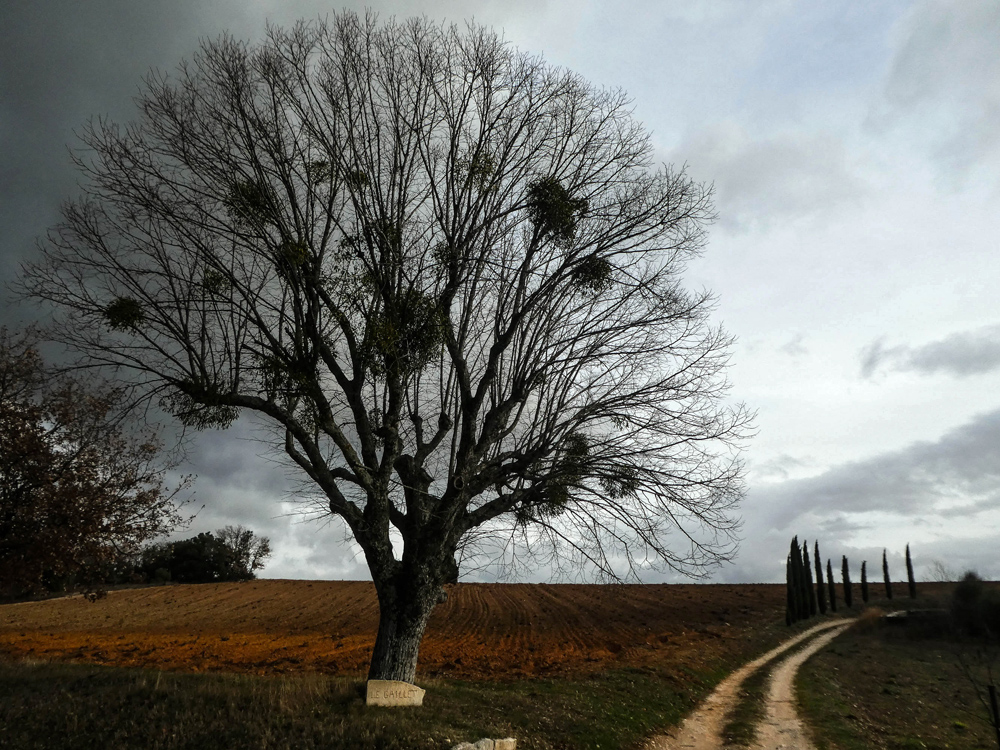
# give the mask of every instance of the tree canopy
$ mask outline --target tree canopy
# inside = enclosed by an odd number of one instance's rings
[[[104,570],[138,551],[141,544],[177,527],[182,522],[174,499],[179,489],[169,493],[163,484],[165,468],[159,461],[160,446],[151,432],[129,431],[113,412],[122,394],[112,386],[51,376],[46,370],[36,347],[38,334],[31,330],[18,334],[0,328],[0,594],[11,596],[32,594],[73,581],[89,588],[101,584]]]
[[[171,542],[163,542],[151,545],[144,549],[139,557],[138,568],[147,580],[169,580],[184,583],[203,583],[255,580],[257,571],[263,568],[266,560],[271,555],[270,540],[266,537],[261,537],[241,525],[233,526],[229,525],[213,533],[204,532],[190,538]]]
[[[622,91],[605,90],[511,47],[484,27],[437,26],[427,20],[387,21],[345,13],[287,30],[270,28],[266,40],[253,46],[225,37],[209,43],[174,75],[151,74],[138,100],[139,118],[125,127],[99,120],[86,129],[79,164],[88,182],[24,274],[25,291],[57,307],[56,336],[77,349],[85,362],[131,373],[136,385],[186,425],[224,428],[249,411],[277,430],[275,443],[303,473],[329,514],[341,518],[363,551],[379,595],[381,618],[371,676],[412,680],[425,621],[457,567],[492,562],[509,571],[528,561],[619,580],[662,567],[698,576],[734,554],[743,476],[738,450],[750,422],[745,409],[725,402],[730,338],[707,321],[713,298],[682,286],[684,264],[702,250],[712,211],[709,189],[654,161],[653,146]]]

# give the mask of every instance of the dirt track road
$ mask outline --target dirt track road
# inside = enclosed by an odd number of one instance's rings
[[[827,645],[850,624],[846,623],[831,629],[817,637],[804,648],[787,658],[774,670],[769,690],[766,719],[757,727],[757,741],[753,750],[778,750],[782,748],[794,748],[798,750],[812,750],[814,746],[808,738],[805,728],[795,711],[794,678],[801,665],[812,655]]]
[[[720,750],[723,746],[721,735],[727,713],[737,703],[740,685],[748,676],[768,662],[801,642],[815,637],[814,641],[801,651],[784,660],[775,670],[769,691],[767,717],[758,728],[758,737],[754,750],[812,750],[813,746],[807,739],[802,725],[795,712],[793,684],[795,675],[800,665],[811,655],[826,645],[847,626],[850,622],[827,622],[815,626],[792,638],[736,671],[720,683],[712,694],[671,734],[655,737],[648,744],[646,750]]]

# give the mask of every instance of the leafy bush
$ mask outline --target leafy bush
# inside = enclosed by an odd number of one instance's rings
[[[1000,637],[1000,591],[994,588],[989,588],[975,571],[967,571],[956,586],[952,595],[951,612],[953,623],[959,632],[966,635],[977,636]]]

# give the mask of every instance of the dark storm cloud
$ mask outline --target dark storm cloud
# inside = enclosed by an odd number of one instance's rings
[[[13,281],[21,262],[31,257],[36,240],[59,220],[59,204],[73,196],[80,178],[69,152],[80,147],[75,134],[92,118],[105,117],[124,124],[135,116],[134,98],[150,68],[169,71],[198,48],[199,38],[217,36],[226,27],[224,15],[229,3],[218,3],[207,9],[203,3],[188,0],[165,3],[138,3],[127,0],[45,0],[29,3],[0,3],[0,28],[4,28],[4,44],[0,46],[0,192],[0,285]],[[191,527],[178,536],[213,530],[230,523],[242,523],[264,534],[274,534],[285,521],[275,521],[288,486],[283,470],[257,458],[259,447],[238,439],[246,434],[245,426],[238,424],[230,431],[200,433],[194,437],[187,462],[169,477],[173,486],[182,474],[195,473],[194,501],[184,508],[185,514],[199,511]],[[15,325],[33,318],[45,320],[46,310],[26,305],[0,307],[0,324]],[[254,23],[263,32],[263,18]]]
[[[153,68],[169,73],[198,50],[201,41],[214,39],[226,32],[238,39],[261,40],[268,22],[281,26],[325,16],[346,5],[362,13],[371,5],[384,17],[421,15],[460,22],[469,14],[468,4],[459,0],[379,0],[332,5],[316,0],[245,3],[234,0],[175,0],[153,3],[124,0],[37,0],[33,2],[0,2],[0,146],[0,290],[16,277],[21,262],[31,257],[37,239],[58,222],[61,203],[75,194],[80,177],[69,152],[80,147],[76,134],[91,118],[106,117],[122,125],[136,116],[134,97],[141,91],[143,77]],[[365,566],[355,546],[345,543],[343,529],[323,521],[305,522],[293,495],[298,486],[290,476],[288,462],[276,463],[261,444],[248,439],[261,435],[249,420],[241,420],[229,430],[200,432],[190,437],[186,462],[168,477],[171,487],[185,474],[196,474],[193,502],[185,507],[186,513],[199,512],[191,525],[173,536],[181,538],[229,524],[243,524],[271,538],[276,557],[264,574],[306,577],[366,577]],[[502,26],[505,15],[527,19],[546,10],[546,2],[520,0],[477,9],[487,14],[479,20]],[[33,319],[44,321],[47,311],[28,305],[0,305],[0,325],[18,326]]]
[[[883,339],[876,340],[861,351],[861,375],[868,379],[881,370],[909,371],[924,374],[945,373],[961,377],[991,372],[1000,368],[1000,325],[991,325],[976,330],[956,333],[938,341],[915,347],[903,345],[886,348]]]
[[[242,418],[227,430],[207,430],[197,435],[187,449],[188,465],[202,478],[220,486],[231,486],[239,489],[271,494],[281,499],[290,489],[288,458],[277,460],[273,443],[269,445],[262,442],[264,438],[250,419]]]
[[[4,2],[0,11],[0,25],[4,30],[4,44],[0,46],[0,191],[0,220],[5,231],[0,236],[0,254],[3,258],[0,282],[9,282],[17,271],[19,262],[30,255],[36,238],[58,220],[58,205],[75,190],[77,175],[68,151],[77,144],[74,133],[91,117],[108,115],[119,120],[130,118],[140,76],[153,66],[172,66],[187,48],[175,41],[179,38],[197,40],[188,30],[195,21],[195,3],[138,3],[122,1],[94,0],[84,3],[73,0],[47,0],[33,3]]]
[[[0,249],[0,290],[15,278],[21,262],[31,256],[36,240],[59,220],[59,205],[73,194],[80,179],[69,153],[80,146],[76,133],[93,117],[106,117],[123,124],[135,116],[134,98],[142,86],[142,78],[153,68],[169,73],[198,50],[200,42],[228,33],[238,39],[261,40],[268,22],[287,27],[301,19],[312,20],[349,6],[362,13],[370,6],[384,17],[421,15],[459,22],[470,14],[468,4],[459,0],[371,0],[361,3],[350,0],[334,5],[316,0],[246,3],[235,0],[170,0],[166,2],[137,2],[130,0],[43,0],[0,2],[0,26],[4,37],[0,49]],[[530,16],[544,12],[547,3],[517,1],[494,7],[490,5],[476,9],[482,20],[502,22],[506,14]],[[46,314],[29,306],[2,307],[0,324],[28,318],[41,319]]]
[[[817,476],[754,489],[749,501],[760,508],[770,526],[779,530],[791,529],[807,515],[817,519],[832,519],[834,523],[858,523],[857,519],[845,518],[843,514],[881,512],[913,517],[928,514],[969,517],[981,512],[1000,508],[1000,410],[981,415],[933,442],[918,442],[900,450],[837,466]]]

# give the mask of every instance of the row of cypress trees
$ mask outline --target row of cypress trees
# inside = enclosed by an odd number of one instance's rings
[[[786,625],[821,614],[826,614],[828,606],[831,612],[837,612],[837,599],[831,560],[827,560],[825,582],[818,541],[814,541],[813,556],[811,563],[807,540],[800,547],[797,536],[792,539],[786,562]],[[846,607],[853,608],[853,590],[848,559],[845,554],[842,558],[841,572],[843,600]],[[909,595],[914,600],[917,595],[909,544],[906,545],[906,561]],[[886,598],[893,599],[893,593],[886,553],[883,549],[882,567]],[[861,568],[861,597],[866,605],[869,600],[869,590],[867,574],[867,562],[863,560]],[[815,582],[812,576],[815,569]]]

